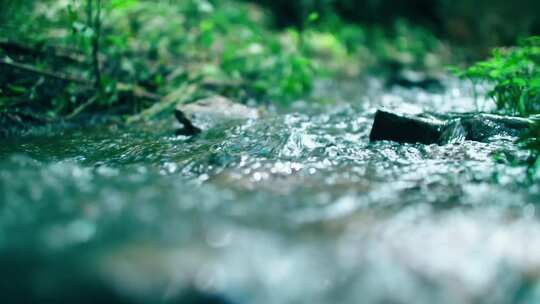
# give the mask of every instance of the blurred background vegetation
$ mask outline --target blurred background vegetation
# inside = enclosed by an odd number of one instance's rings
[[[12,124],[43,123],[60,119],[80,119],[97,114],[126,118],[130,121],[145,120],[168,112],[177,104],[210,95],[221,94],[243,103],[285,106],[310,94],[316,79],[327,77],[356,77],[392,70],[397,66],[421,70],[441,69],[445,66],[485,58],[492,47],[512,45],[521,38],[540,33],[540,2],[533,0],[506,1],[502,0],[364,0],[264,0],[260,1],[218,0],[4,0],[0,2],[0,125]]]
[[[259,1],[272,9],[277,25],[284,27],[293,25],[300,26],[303,18],[313,11],[319,11],[327,17],[338,16],[347,22],[352,22],[368,26],[393,26],[397,19],[404,19],[411,23],[427,28],[439,37],[449,39],[455,44],[484,49],[492,46],[515,43],[516,37],[524,36],[540,32],[540,19],[537,13],[540,8],[540,2],[533,0],[506,1],[502,0],[479,0],[475,1],[461,0],[367,0],[363,1],[347,0],[301,0],[297,1],[277,0],[265,0]]]

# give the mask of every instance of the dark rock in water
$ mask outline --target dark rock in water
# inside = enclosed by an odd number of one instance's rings
[[[449,114],[445,115],[429,114],[414,116],[394,113],[382,110],[378,110],[376,114],[370,136],[371,141],[389,140],[404,143],[443,144],[465,140],[484,142],[495,136],[506,136],[519,137],[531,127],[532,121],[524,118],[503,116],[490,114],[480,113]]]
[[[383,63],[386,68],[386,81],[385,85],[389,88],[395,86],[407,88],[418,88],[429,91],[433,91],[437,92],[445,89],[439,76],[435,74],[422,71],[413,70],[407,67],[405,63],[393,60],[390,60]]]
[[[381,110],[378,110],[376,114],[370,136],[370,141],[388,140],[405,143],[405,142],[414,143],[416,142],[426,144],[431,144],[437,142],[442,136],[445,126],[445,122],[441,120],[417,117],[393,113]]]
[[[181,110],[177,109],[176,109],[174,113],[176,118],[179,123],[183,125],[183,128],[176,130],[176,135],[193,136],[199,134],[202,130],[199,128],[193,125],[193,124],[185,115]]]
[[[506,136],[519,137],[531,127],[533,123],[531,120],[523,118],[495,115],[482,113],[480,114],[473,114],[462,116],[459,120],[463,127],[467,132],[465,139],[475,141],[483,142],[494,136]]]
[[[391,74],[389,78],[387,78],[386,85],[387,87],[398,86],[406,88],[419,88],[430,91],[440,91],[444,90],[444,86],[443,86],[441,81],[435,77],[424,73],[407,70]]]

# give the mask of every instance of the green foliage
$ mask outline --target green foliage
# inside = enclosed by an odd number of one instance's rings
[[[384,61],[394,61],[416,68],[428,68],[436,65],[440,65],[442,59],[436,57],[444,57],[444,46],[438,38],[431,32],[424,28],[412,25],[408,22],[404,20],[397,20],[389,32],[381,30],[374,31],[370,39],[372,42],[372,48],[377,55],[378,59]]]
[[[41,29],[12,25],[20,29],[18,33],[13,32],[9,38],[37,43],[72,50],[85,56],[80,65],[74,67],[67,65],[55,66],[56,62],[32,58],[16,58],[46,70],[60,71],[92,81],[95,76],[95,63],[98,56],[102,72],[99,96],[91,105],[96,110],[128,105],[136,101],[132,106],[134,112],[152,106],[153,100],[145,100],[141,103],[125,96],[125,92],[117,88],[140,88],[158,96],[166,96],[182,85],[193,84],[198,85],[197,95],[214,94],[225,94],[240,101],[255,100],[259,102],[275,102],[284,106],[310,93],[317,70],[316,65],[302,46],[302,34],[296,31],[276,31],[271,29],[266,18],[267,14],[259,7],[241,2],[221,0],[120,0],[102,1],[102,35],[98,38],[100,47],[97,55],[93,56],[93,47],[97,36],[95,26],[89,21],[88,8],[89,0],[72,0],[59,2],[47,1],[30,1],[24,6],[26,18],[32,17]],[[86,102],[89,94],[63,85],[57,91],[66,93],[49,98],[44,104],[60,115],[70,115]],[[311,15],[310,20],[316,20],[316,15]]]
[[[314,58],[322,58],[321,65],[328,68],[332,71],[339,71],[345,74],[356,74],[368,70],[373,71],[385,68],[387,63],[396,63],[414,69],[429,69],[439,67],[450,58],[445,44],[427,29],[412,25],[404,20],[397,19],[391,28],[385,28],[377,26],[365,27],[359,25],[347,23],[335,16],[322,21],[315,27],[309,29],[305,32],[307,53]]]
[[[116,72],[131,81],[149,83],[164,90],[166,95],[169,86],[171,91],[183,81],[218,84],[236,84],[235,88],[227,93],[241,99],[255,98],[260,101],[266,100],[286,104],[309,93],[316,72],[315,65],[304,54],[297,37],[287,39],[298,34],[282,33],[270,30],[260,8],[236,2],[226,1],[205,1],[201,0],[152,2],[131,0],[127,1],[116,0],[108,10],[109,14],[106,22],[110,35],[105,39],[111,54],[115,55],[120,63]],[[127,52],[143,53],[145,57],[134,58],[121,56]],[[167,78],[170,83],[162,83]]]
[[[524,147],[532,151],[533,157],[531,163],[532,172],[536,172],[540,167],[540,122],[537,118],[540,111],[540,37],[530,37],[522,42],[518,47],[494,50],[492,57],[486,60],[477,63],[463,71],[457,71],[459,76],[470,79],[474,82],[489,82],[494,86],[488,91],[487,96],[493,99],[499,110],[506,114],[515,115],[530,116],[536,123],[521,141]]]
[[[520,46],[507,49],[498,49],[494,50],[492,57],[484,61],[479,62],[463,71],[458,71],[459,76],[470,79],[475,82],[489,82],[493,84],[493,88],[488,92],[488,96],[493,99],[499,110],[509,114],[527,115],[540,113],[540,37],[532,37],[525,40]]]
[[[28,42],[42,51],[57,49],[70,55],[70,61],[48,56],[10,56],[15,62],[27,64],[45,71],[53,71],[91,82],[98,79],[100,85],[93,85],[94,91],[74,83],[40,81],[40,77],[15,77],[26,81],[16,81],[0,87],[11,98],[25,102],[19,103],[35,108],[40,107],[53,115],[72,117],[89,110],[98,112],[113,110],[117,113],[132,115],[154,107],[158,100],[168,100],[181,86],[197,87],[189,98],[181,98],[185,102],[208,95],[222,94],[241,102],[271,103],[284,106],[309,96],[316,78],[340,75],[353,76],[382,62],[393,61],[416,67],[425,67],[434,53],[441,53],[441,42],[428,32],[400,20],[389,31],[378,27],[368,28],[346,23],[330,11],[322,11],[331,2],[303,11],[302,28],[278,29],[272,28],[269,14],[259,6],[241,1],[227,0],[117,0],[101,1],[101,34],[95,29],[96,0],[37,1],[25,0],[16,5],[24,18],[12,21],[14,28],[18,29],[5,38]],[[88,1],[94,2],[94,18],[89,18]],[[14,103],[1,101],[0,107],[10,109]],[[96,62],[99,62],[100,77],[96,77]],[[30,25],[24,23],[29,17],[36,21]],[[170,110],[170,105],[156,108]],[[100,48],[95,52],[96,40]],[[25,88],[23,93],[15,88]]]
[[[505,0],[373,0],[365,1],[347,0],[251,0],[251,2],[262,3],[272,9],[275,13],[275,21],[279,26],[294,25],[300,27],[305,20],[307,13],[317,11],[323,20],[336,15],[350,22],[364,25],[392,27],[396,19],[404,19],[414,24],[425,26],[445,39],[470,47],[474,47],[474,56],[484,54],[486,48],[515,41],[516,37],[524,37],[540,31],[540,25],[537,12],[540,11],[540,0],[521,0],[517,2]]]

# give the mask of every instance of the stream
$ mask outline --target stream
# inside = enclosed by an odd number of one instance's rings
[[[376,109],[385,108],[405,113],[474,111],[478,103],[485,107],[489,102],[474,99],[467,84],[452,78],[444,78],[445,91],[431,92],[420,89],[387,88],[377,79],[343,82],[320,82],[317,93],[339,101],[329,106],[303,101],[286,111],[270,111],[259,119],[207,123],[206,130],[197,139],[174,135],[172,119],[127,127],[104,124],[81,128],[35,130],[26,136],[6,138],[0,146],[0,287],[5,303],[364,303],[372,304],[445,303],[538,303],[540,299],[540,218],[536,206],[540,199],[540,187],[526,184],[525,167],[510,164],[527,157],[511,137],[497,137],[485,143],[469,141],[445,145],[400,144],[387,141],[369,143],[369,134]]]

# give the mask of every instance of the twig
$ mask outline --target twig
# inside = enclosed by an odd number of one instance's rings
[[[71,82],[76,83],[82,85],[86,87],[92,87],[92,83],[86,80],[62,73],[39,69],[31,65],[15,62],[11,60],[7,59],[0,58],[0,66],[6,66],[17,69],[25,71],[31,73],[67,82]],[[162,99],[162,96],[149,92],[140,86],[123,83],[119,82],[121,83],[117,83],[117,90],[127,92],[132,92],[133,96],[150,100],[154,101],[158,101]]]
[[[161,101],[154,104],[150,107],[139,113],[128,118],[127,121],[128,124],[137,122],[147,120],[154,117],[159,114],[172,109],[177,105],[185,102],[192,98],[198,87],[193,84],[184,84],[178,88],[162,98]]]
[[[67,82],[72,82],[80,84],[86,86],[91,86],[91,83],[83,79],[79,78],[69,75],[61,73],[39,69],[31,65],[15,62],[9,59],[5,58],[0,58],[0,66],[6,66],[36,74],[51,78],[52,78]]]
[[[86,61],[82,55],[74,50],[64,49],[54,46],[42,46],[29,44],[25,44],[18,41],[4,40],[0,40],[0,48],[4,50],[9,53],[10,52],[26,55],[41,56],[41,57],[50,56],[77,64],[84,64]]]
[[[153,101],[159,101],[163,98],[160,95],[149,92],[142,87],[137,85],[133,85],[122,83],[117,83],[116,88],[119,91],[127,92],[131,92],[135,97],[147,99]]]
[[[72,119],[83,111],[88,107],[92,105],[98,98],[98,95],[94,95],[85,102],[75,109],[73,112],[66,116],[66,119]]]

